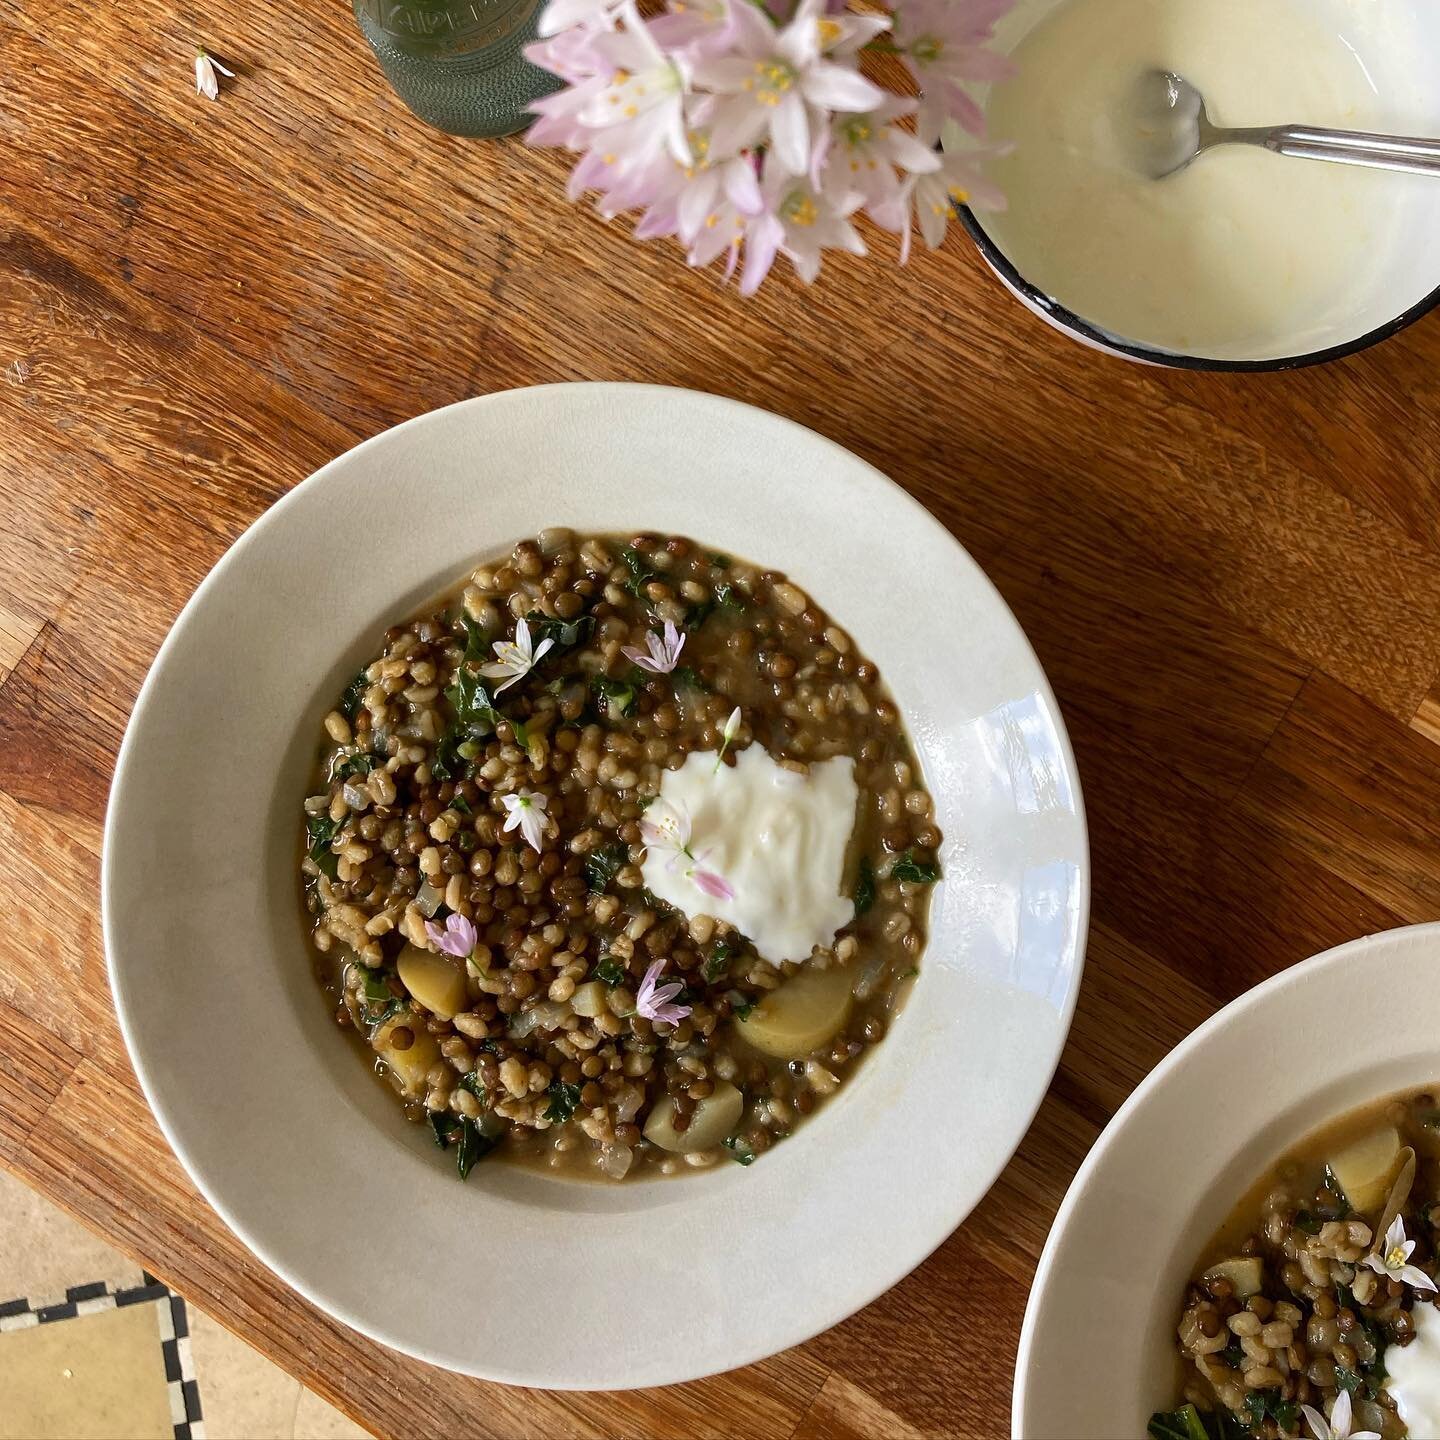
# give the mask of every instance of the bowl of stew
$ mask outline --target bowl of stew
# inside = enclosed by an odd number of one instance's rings
[[[1079,986],[1089,871],[1078,782],[1054,699],[1018,626],[972,561],[928,514],[877,472],[813,433],[732,401],[655,387],[578,384],[483,397],[397,427],[320,470],[260,519],[206,579],[161,650],[126,734],[107,824],[103,899],[113,991],[137,1072],[166,1135],[210,1202],[259,1257],[327,1312],[428,1362],[511,1383],[598,1389],[678,1381],[762,1358],[840,1320],[906,1274],[968,1214],[1018,1144],[1054,1068]]]
[[[1389,1440],[1440,1434],[1440,1063],[1433,1042],[1435,1016],[1426,999],[1440,949],[1440,925],[1420,925],[1367,937],[1295,966],[1232,1002],[1172,1052],[1121,1108],[1076,1175],[1046,1245],[1022,1330],[1014,1403],[1016,1436],[1146,1436],[1161,1440],[1270,1440],[1368,1434]]]

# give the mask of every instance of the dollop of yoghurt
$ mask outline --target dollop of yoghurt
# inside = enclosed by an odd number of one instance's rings
[[[807,960],[816,946],[827,946],[855,914],[852,900],[841,893],[848,844],[856,822],[858,795],[852,759],[842,756],[816,762],[803,774],[778,764],[759,743],[735,754],[733,766],[715,767],[715,752],[691,752],[682,768],[664,773],[657,805],[678,816],[688,831],[688,857],[671,846],[650,844],[642,868],[645,885],[657,897],[689,915],[704,913],[729,923],[749,938],[762,957],[774,964]],[[696,883],[695,874],[722,877],[724,884],[708,893]]]
[[[1440,1440],[1440,1309],[1423,1299],[1418,1299],[1411,1312],[1415,1338],[1406,1346],[1390,1345],[1385,1349],[1383,1357],[1388,1376],[1383,1386],[1393,1399],[1410,1435],[1418,1440]]]

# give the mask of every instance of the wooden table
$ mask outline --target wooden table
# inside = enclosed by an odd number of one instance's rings
[[[0,890],[0,1160],[377,1432],[396,1435],[844,1437],[1005,1434],[1015,1339],[1038,1252],[1067,1181],[1110,1114],[1144,1073],[1207,1013],[1265,976],[1344,938],[1440,913],[1440,319],[1347,363],[1285,377],[1219,378],[1141,370],[1082,351],[1022,312],[987,274],[963,238],[897,272],[883,239],[872,259],[831,261],[812,291],[784,276],[752,303],[563,200],[563,160],[520,145],[453,142],[420,128],[385,89],[341,4],[208,0],[108,6],[86,0],[0,0]],[[265,507],[329,457],[396,421],[468,395],[551,380],[624,378],[718,390],[810,423],[886,470],[935,511],[988,570],[1031,634],[1060,696],[1086,784],[1095,861],[1093,929],[1084,992],[1062,1067],[1030,1135],[987,1201],[933,1258],[872,1307],[812,1343],[749,1370],[665,1391],[605,1396],[523,1393],[448,1375],[389,1353],[320,1315],[256,1265],[197,1196],[157,1132],[126,1062],[105,985],[96,880],[107,785],[130,704],[166,628],[208,567]],[[217,105],[196,100],[189,72],[199,42],[241,72]]]

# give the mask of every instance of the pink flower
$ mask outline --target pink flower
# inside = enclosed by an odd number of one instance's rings
[[[715,772],[719,770],[726,752],[738,731],[742,722],[742,713],[740,707],[736,706],[728,717],[722,731],[721,744],[717,753]]]
[[[1300,1410],[1316,1440],[1380,1440],[1378,1433],[1370,1430],[1352,1432],[1353,1414],[1353,1403],[1350,1391],[1342,1389],[1336,1395],[1328,1422],[1322,1412],[1309,1405],[1301,1405]]]
[[[676,57],[662,50],[630,0],[621,9],[622,28],[596,36],[592,48],[609,73],[608,82],[578,111],[578,119],[593,132],[589,152],[623,171],[668,150],[677,162],[688,165],[691,161],[684,105],[687,83]]]
[[[234,79],[234,72],[208,54],[202,47],[197,53],[194,65],[196,93],[212,101],[217,99],[220,92],[219,75]]]
[[[673,1025],[677,1025],[691,1013],[691,1006],[671,1003],[684,989],[683,983],[673,981],[657,988],[657,982],[665,967],[666,959],[662,957],[653,962],[647,970],[637,990],[636,1003],[636,1012],[645,1018]]]
[[[1437,1288],[1435,1281],[1419,1267],[1408,1263],[1417,1243],[1407,1239],[1403,1217],[1397,1214],[1386,1234],[1365,1261],[1366,1265],[1383,1277],[1396,1279],[1417,1290],[1434,1292]]]
[[[986,47],[997,21],[1014,0],[887,0],[895,14],[852,14],[841,0],[668,0],[666,13],[643,21],[633,0],[549,0],[540,43],[527,47],[527,57],[567,82],[560,93],[535,101],[530,143],[562,145],[578,154],[567,188],[571,200],[593,191],[597,210],[608,218],[632,213],[636,239],[677,236],[692,267],[722,262],[727,280],[739,271],[742,295],[754,294],[784,253],[807,284],[818,277],[827,248],[866,253],[851,217],[860,209],[901,238],[906,255],[917,205],[927,242],[943,231],[955,190],[982,204],[998,204],[998,192],[982,178],[976,160],[938,158],[932,151],[945,126],[981,129],[981,111],[963,87],[1004,75],[1009,64]],[[860,72],[862,52],[894,30],[893,49],[921,82],[921,101],[884,90]],[[642,655],[673,668],[673,658],[648,643]],[[914,114],[918,132],[898,122]]]
[[[691,831],[688,812],[658,797],[642,813],[640,828],[642,840],[650,848],[673,851],[677,855],[687,855]]]
[[[448,916],[444,929],[431,919],[425,922],[426,935],[433,947],[441,952],[467,960],[475,949],[477,941],[477,930],[469,919],[457,913]]]
[[[910,177],[894,201],[871,209],[870,213],[878,224],[901,235],[901,264],[909,259],[912,213],[918,220],[921,233],[929,249],[937,249],[943,242],[956,205],[971,204],[993,209],[1004,209],[1005,198],[1002,192],[984,176],[981,167],[985,158],[1003,152],[1002,147],[975,147],[961,151],[945,150],[939,169]]]
[[[685,872],[694,885],[705,894],[714,898],[725,900],[735,899],[735,893],[732,887],[717,873],[695,866]]]
[[[667,13],[651,20],[651,29],[657,43],[670,50],[687,51],[693,56],[722,52],[732,40],[735,28],[731,0],[671,0]]]
[[[543,38],[547,39],[572,28],[593,30],[610,29],[621,0],[548,0],[537,24],[537,33]]]
[[[648,848],[672,853],[668,867],[672,869],[682,861],[689,861],[683,873],[704,895],[723,900],[734,899],[734,889],[718,874],[701,866],[705,854],[697,856],[691,849],[691,823],[687,811],[657,797],[645,811],[641,820],[641,836]]]
[[[822,22],[823,0],[803,0],[790,24],[778,31],[763,10],[743,0],[734,6],[734,35],[727,55],[697,60],[694,75],[696,85],[721,97],[711,120],[712,142],[719,153],[732,154],[767,142],[770,156],[788,175],[804,174],[810,166],[812,147],[812,108],[864,113],[882,102],[885,92],[855,69],[821,58],[821,34]]]
[[[922,135],[930,129],[938,132],[940,119],[953,118],[974,135],[985,134],[984,113],[964,88],[967,84],[996,82],[1012,74],[1010,61],[985,47],[993,37],[996,22],[1012,8],[1012,0],[908,0],[901,0],[895,16],[895,42],[921,91]]]
[[[914,112],[915,100],[893,97],[868,114],[837,116],[832,123],[830,148],[825,173],[825,192],[834,196],[857,195],[872,214],[896,205],[902,189],[901,173],[926,174],[941,169],[941,157],[932,147],[924,145],[913,133],[889,122]]]
[[[849,193],[834,198],[816,190],[808,179],[767,176],[765,187],[766,211],[747,228],[745,262],[740,288],[743,295],[753,294],[769,273],[778,252],[788,255],[803,282],[810,284],[820,274],[822,249],[839,248],[860,256],[866,254],[865,244],[848,218],[860,205],[860,196]]]
[[[648,652],[634,647],[622,647],[621,653],[641,668],[654,674],[668,674],[674,670],[686,642],[686,637],[678,631],[673,621],[667,619],[664,623],[663,636],[649,630],[645,636]]]

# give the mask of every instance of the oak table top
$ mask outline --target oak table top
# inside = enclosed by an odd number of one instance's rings
[[[784,275],[752,302],[563,200],[564,160],[519,144],[452,141],[422,129],[385,88],[342,5],[192,0],[109,6],[85,0],[0,1],[0,1160],[380,1435],[869,1437],[1006,1434],[1014,1346],[1036,1258],[1067,1182],[1109,1116],[1147,1070],[1205,1015],[1267,975],[1345,938],[1440,915],[1440,318],[1344,364],[1284,376],[1218,377],[1137,369],[1076,347],[1017,307],[960,235],[898,272],[883,238],[870,258],[833,261],[811,291]],[[933,510],[989,572],[1035,641],[1071,728],[1087,797],[1096,872],[1085,991],[1062,1064],[1032,1131],[988,1199],[927,1263],[871,1307],[811,1343],[744,1371],[668,1390],[601,1396],[523,1392],[452,1376],[390,1353],[319,1314],[253,1261],[191,1187],[157,1131],[129,1069],[106,988],[98,911],[98,861],[108,782],[128,711],[164,632],[209,566],[264,508],[328,458],[399,420],[463,397],[519,385],[571,379],[638,379],[719,391],[805,422],[876,463]],[[197,43],[239,70],[218,104],[197,100],[189,74]],[[939,628],[943,614],[897,618]]]

